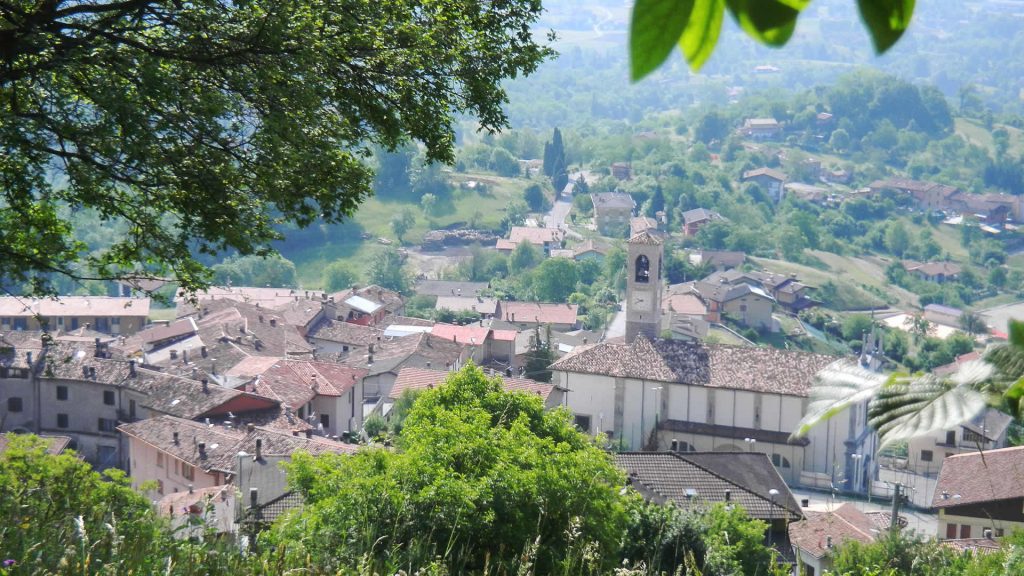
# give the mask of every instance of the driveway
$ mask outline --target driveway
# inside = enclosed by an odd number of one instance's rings
[[[626,302],[624,301],[619,304],[619,310],[607,327],[604,337],[606,340],[608,339],[625,336],[626,320]]]

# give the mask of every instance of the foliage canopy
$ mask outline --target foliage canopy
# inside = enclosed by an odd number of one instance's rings
[[[0,281],[43,293],[54,289],[47,273],[58,272],[77,278],[176,276],[186,288],[199,288],[211,278],[198,256],[234,250],[244,255],[269,253],[281,225],[341,222],[371,193],[371,170],[365,162],[374,143],[392,150],[414,139],[423,143],[428,161],[454,161],[454,117],[466,112],[477,116],[484,130],[505,126],[503,79],[532,72],[552,51],[535,40],[530,28],[542,10],[540,0],[483,3],[448,0],[367,2],[346,0],[340,2],[259,0],[171,3],[147,0],[80,2],[14,0],[0,11],[0,128],[2,196],[0,200]],[[94,252],[75,237],[73,214],[91,208],[102,221],[125,226],[125,232],[115,244]]]

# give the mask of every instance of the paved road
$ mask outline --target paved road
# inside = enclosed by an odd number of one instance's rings
[[[553,205],[550,211],[544,217],[545,228],[566,228],[565,223],[572,205],[570,201],[566,201],[560,197]]]
[[[622,336],[623,338],[625,335],[626,321],[626,314],[625,309],[626,305],[625,300],[619,304],[619,310],[615,315],[613,319],[607,328],[605,335],[605,339],[609,339]]]

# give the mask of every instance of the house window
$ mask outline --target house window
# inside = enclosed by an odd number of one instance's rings
[[[582,431],[589,433],[591,429],[591,417],[586,415],[575,415],[574,420],[575,426]]]
[[[164,454],[161,452],[157,452],[157,455],[156,464],[158,468],[163,468],[164,466]]]
[[[56,386],[56,399],[59,400],[64,401],[68,400],[68,390],[67,386]]]
[[[971,526],[967,524],[961,525],[960,530],[960,539],[966,539],[971,538]]]
[[[162,495],[164,494],[164,486],[163,481],[158,479],[157,482],[158,485],[157,488],[159,494]]]
[[[27,318],[15,318],[13,324],[14,330],[27,330]]]
[[[191,481],[194,480],[194,467],[187,464],[182,464],[182,476],[186,479]]]
[[[320,423],[325,431],[330,428],[330,415],[321,413],[320,418]]]
[[[644,255],[640,255],[636,260],[635,265],[635,281],[639,283],[648,283],[650,276],[649,270],[650,264],[648,257]]]
[[[180,469],[180,461],[176,460],[174,462],[174,471],[175,475],[179,475],[181,474]]]
[[[95,330],[102,332],[109,332],[109,318],[95,318]]]
[[[115,404],[115,395],[114,391],[110,390],[104,390],[103,393],[103,403],[106,405],[111,405],[111,406]]]
[[[9,412],[14,413],[22,412],[23,408],[23,403],[22,398],[18,397],[10,397],[7,401],[7,408]]]
[[[1005,533],[1004,528],[996,528],[994,533],[996,537],[1003,537]]]
[[[957,524],[953,523],[948,523],[946,529],[946,539],[955,539],[957,536]]]
[[[774,466],[784,468],[791,468],[791,464],[789,460],[785,457],[777,453],[772,455],[772,462]]]
[[[98,448],[98,459],[101,469],[111,468],[117,466],[117,447],[100,445]]]
[[[747,305],[745,304],[741,304],[740,307],[740,311],[742,312],[746,312],[747,310]]]
[[[933,462],[933,452],[930,450],[921,450],[920,460],[923,462]]]
[[[955,445],[956,441],[956,431],[946,431],[946,437],[945,444],[950,445]]]
[[[99,418],[98,421],[98,427],[100,432],[116,432],[117,421],[115,419]]]
[[[61,413],[57,413],[57,427],[60,428],[65,429],[69,427],[69,418],[67,414]]]
[[[121,318],[119,317],[115,317],[111,318],[111,320],[112,325],[119,326],[121,322]]]

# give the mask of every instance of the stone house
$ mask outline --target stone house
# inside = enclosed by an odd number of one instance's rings
[[[120,335],[131,335],[147,326],[150,307],[150,298],[97,297],[93,296],[64,296],[53,299],[28,299],[19,297],[5,296],[0,298],[0,332],[17,331],[36,331],[45,328],[51,332],[76,330],[86,328],[105,334]]]
[[[759,186],[770,197],[775,204],[779,203],[783,199],[785,192],[784,186],[787,180],[787,176],[780,171],[770,168],[765,167],[744,172],[740,182],[752,182]]]
[[[593,203],[595,224],[600,234],[607,236],[619,236],[627,232],[630,219],[636,208],[636,203],[629,194],[617,192],[610,192],[606,193],[592,193],[591,198]]]

